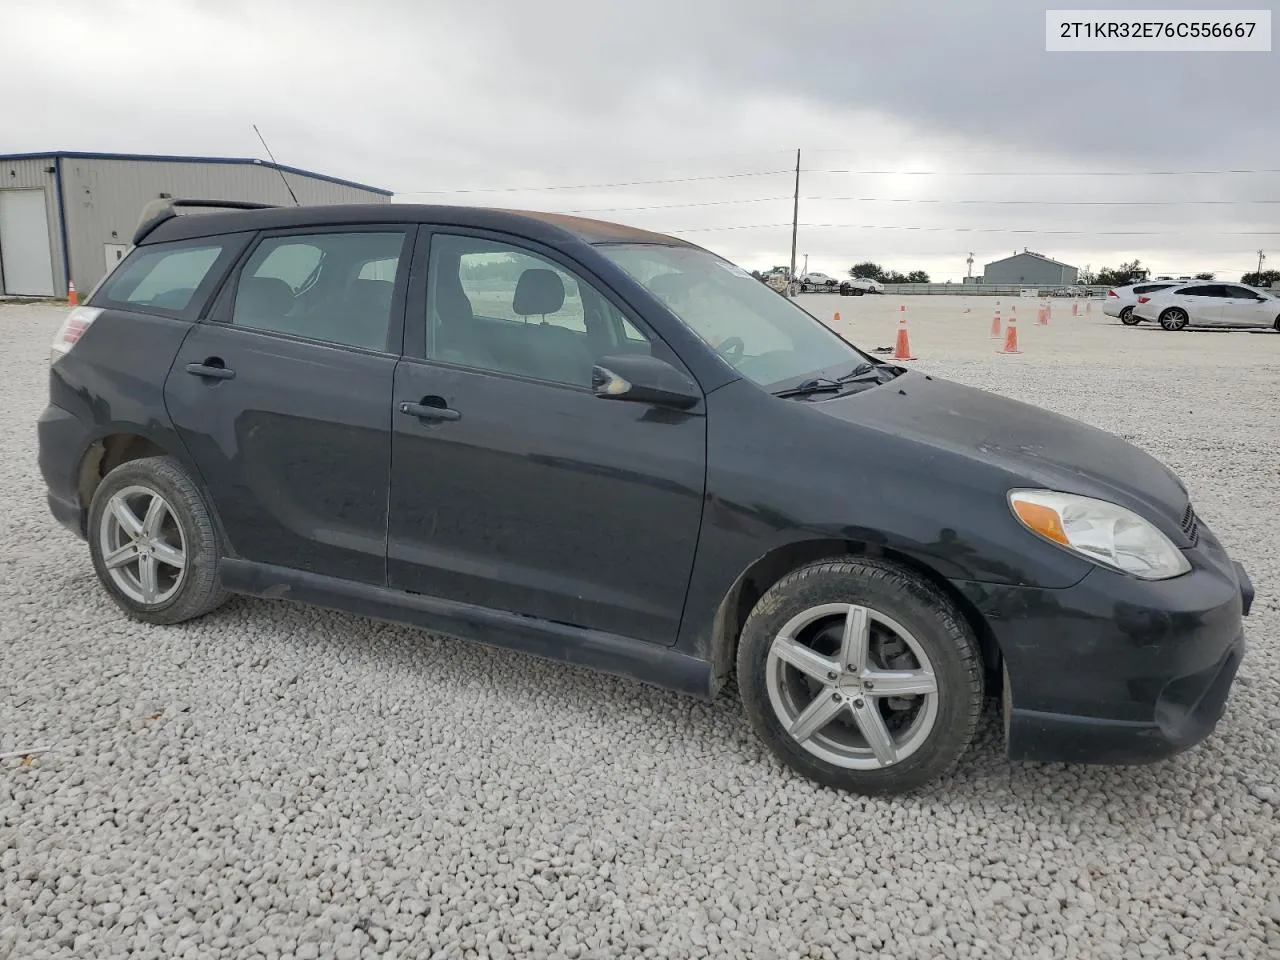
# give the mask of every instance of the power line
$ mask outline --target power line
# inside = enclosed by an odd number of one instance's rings
[[[793,174],[794,170],[771,170],[729,174],[709,175],[675,178],[642,180],[608,183],[531,186],[527,187],[473,188],[446,190],[397,191],[397,195],[428,195],[523,192],[589,189],[603,189],[630,186],[653,185],[723,180]]]
[[[945,199],[811,196],[802,199],[816,201],[831,201],[937,204],[969,205],[973,204],[1057,206],[1136,206],[1280,204],[1280,199],[1204,200],[1121,200],[1117,201],[1067,200],[1060,201],[1044,200],[968,199]],[[742,201],[721,201],[727,203]]]
[[[950,227],[933,227],[892,225],[821,223],[802,223],[798,226],[815,229],[881,230],[896,230],[914,232],[934,232],[1083,236],[1142,236],[1177,237],[1184,236],[1183,232],[1154,231],[1061,230],[1053,229]],[[693,233],[738,230],[773,229],[791,227],[791,223],[774,223],[694,228],[668,229],[667,233]],[[1209,232],[1197,231],[1198,236],[1280,236],[1280,231],[1229,231]]]
[[[1280,169],[1268,168],[1262,169],[1189,170],[1124,171],[919,171],[885,170],[819,169],[806,169],[801,172],[825,174],[843,174],[863,176],[995,176],[1003,177],[1024,176],[1119,176],[1182,176],[1260,174],[1280,174]]]
[[[1156,206],[1280,204],[1280,199],[1200,200],[1121,200],[1115,201],[968,199],[894,198],[876,197],[802,196],[803,201],[890,203],[943,205],[1011,205],[1042,206]],[[777,196],[680,203],[596,208],[575,208],[565,211],[571,213],[595,213],[634,212],[790,201],[791,196]]]
[[[752,198],[655,205],[650,205],[623,207],[587,208],[568,209],[568,213],[636,212],[634,211],[658,210],[754,203],[792,201],[792,196],[780,196],[782,197]]]

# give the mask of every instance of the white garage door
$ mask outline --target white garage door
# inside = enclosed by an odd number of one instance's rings
[[[54,296],[53,271],[44,190],[0,190],[0,269],[3,279],[3,291],[10,295]]]

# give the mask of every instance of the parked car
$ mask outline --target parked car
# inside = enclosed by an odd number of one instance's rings
[[[735,676],[749,724],[784,764],[822,784],[879,795],[909,790],[944,774],[973,742],[987,694],[1002,697],[1006,750],[1011,759],[1118,763],[1155,761],[1199,742],[1216,726],[1245,648],[1241,619],[1254,599],[1248,576],[1195,514],[1184,485],[1166,466],[1117,437],[1056,414],[886,361],[860,349],[726,260],[679,239],[600,221],[493,209],[376,204],[179,215],[172,204],[142,222],[126,260],[63,323],[52,344],[49,404],[38,420],[39,462],[53,516],[85,539],[101,587],[130,618],[172,625],[209,613],[231,593],[283,599],[418,625],[711,698]]]
[[[1196,281],[1189,284],[1177,284],[1167,289],[1138,296],[1132,316],[1140,320],[1158,321],[1165,330],[1177,331],[1189,326],[1220,327],[1272,327],[1280,333],[1280,300],[1274,293],[1238,284]]]
[[[1139,296],[1148,295],[1162,290],[1166,290],[1178,285],[1176,281],[1166,281],[1149,282],[1145,281],[1110,289],[1104,301],[1103,310],[1105,315],[1117,318],[1124,324],[1132,326],[1141,323],[1141,318],[1134,317],[1134,310]]]
[[[839,293],[843,296],[860,296],[868,294],[883,294],[885,289],[883,284],[873,279],[865,278],[849,278],[839,283]]]
[[[833,292],[837,289],[839,282],[834,278],[820,272],[814,272],[803,275],[800,279],[801,292]]]

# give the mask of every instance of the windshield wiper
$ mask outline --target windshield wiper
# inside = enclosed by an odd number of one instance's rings
[[[827,378],[810,378],[794,387],[775,391],[772,395],[782,398],[805,396],[820,393],[838,393],[845,389],[843,383]]]
[[[873,381],[878,383],[882,383],[897,376],[899,372],[891,367],[864,362],[858,365],[851,371],[837,380],[841,383]]]

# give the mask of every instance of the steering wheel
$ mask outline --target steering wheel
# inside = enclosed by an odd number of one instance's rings
[[[732,336],[722,341],[715,347],[716,351],[732,363],[735,363],[743,358],[745,351],[745,343],[740,337]]]

